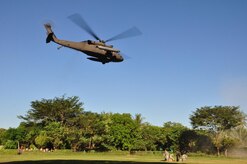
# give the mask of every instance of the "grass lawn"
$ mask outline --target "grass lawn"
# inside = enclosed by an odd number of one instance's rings
[[[169,163],[164,161],[163,162],[163,158],[162,154],[153,154],[131,155],[126,152],[102,153],[86,153],[80,152],[76,153],[68,150],[64,150],[52,152],[41,152],[37,151],[27,152],[23,152],[23,154],[17,155],[17,150],[0,150],[0,163],[15,164],[53,164],[51,163],[59,164],[57,163],[64,164],[71,164],[69,163],[78,164],[115,164],[113,163],[120,164],[142,164],[140,163],[148,164],[157,163]],[[213,157],[190,157],[184,162],[180,162],[178,163],[194,164],[247,164],[247,158],[235,158]],[[172,163],[176,163],[178,162],[169,162]]]

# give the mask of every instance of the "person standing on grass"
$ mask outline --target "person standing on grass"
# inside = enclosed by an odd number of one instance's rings
[[[165,149],[164,154],[163,152],[164,159],[165,161],[169,161],[170,156],[169,152]]]
[[[181,154],[180,151],[176,151],[176,161],[179,162],[181,158]]]

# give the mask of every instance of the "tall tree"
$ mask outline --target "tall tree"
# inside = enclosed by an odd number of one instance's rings
[[[194,129],[201,129],[209,131],[212,136],[213,141],[215,146],[217,149],[217,153],[219,156],[220,152],[220,148],[222,147],[222,143],[224,138],[223,136],[224,132],[225,131],[238,126],[244,124],[246,119],[246,115],[242,112],[239,109],[239,107],[233,106],[216,106],[212,107],[208,106],[204,106],[206,107],[199,108],[190,116],[191,124]]]
[[[200,152],[207,153],[207,154],[211,153],[214,147],[214,146],[211,139],[208,135],[206,135],[204,131],[199,131],[188,129],[184,131],[183,131],[179,137],[178,142],[179,140],[179,149],[181,153],[196,152]]]
[[[2,145],[3,144],[5,139],[4,134],[6,130],[7,129],[0,128],[0,145]]]
[[[166,135],[166,140],[165,147],[173,151],[175,151],[179,149],[179,138],[183,131],[187,130],[188,128],[179,123],[173,122],[165,122],[163,126],[163,130]]]
[[[37,100],[31,102],[31,107],[33,107],[29,110],[25,116],[18,116],[18,118],[22,119],[28,122],[32,122],[45,124],[45,125],[51,122],[60,122],[62,126],[64,125],[69,126],[73,124],[74,124],[74,118],[81,114],[82,113],[84,109],[82,107],[83,104],[80,102],[78,97],[76,96],[65,98],[67,97],[63,96],[61,98],[57,97],[53,99],[42,99],[41,101]]]
[[[83,136],[87,139],[87,143],[86,148],[87,149],[91,150],[97,148],[99,144],[101,141],[101,135],[104,135],[105,131],[105,127],[103,122],[102,119],[102,115],[101,115],[97,113],[89,112],[85,112],[80,116],[82,117],[78,120],[78,124],[77,124],[79,129],[83,130]]]
[[[31,108],[25,116],[19,116],[17,117],[25,121],[21,124],[24,129],[29,129],[25,139],[29,139],[28,144],[36,144],[36,146],[42,147],[46,146],[60,148],[68,148],[73,147],[71,142],[74,141],[73,144],[78,138],[78,134],[80,139],[82,132],[79,130],[77,125],[83,114],[84,113],[83,104],[79,99],[80,98],[76,96],[68,97],[63,96],[61,97],[56,97],[53,99],[45,99],[33,101],[31,103]]]
[[[247,128],[244,126],[241,125],[237,127],[228,131],[228,135],[232,138],[237,141],[238,145],[238,147],[247,147]]]
[[[117,113],[111,115],[111,120],[109,132],[110,137],[108,141],[116,148],[120,150],[129,150],[129,151],[135,146],[137,134],[137,125],[130,114],[126,113],[122,114]]]
[[[163,149],[164,145],[166,141],[166,136],[164,132],[162,131],[162,127],[156,126],[151,125],[147,123],[146,122],[143,126],[142,131],[141,129],[142,135],[142,140],[141,140],[144,145],[144,149],[153,151]]]

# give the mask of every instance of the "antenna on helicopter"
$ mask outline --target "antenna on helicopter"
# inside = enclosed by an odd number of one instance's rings
[[[62,48],[64,46],[60,45],[62,46],[57,47],[58,50]]]

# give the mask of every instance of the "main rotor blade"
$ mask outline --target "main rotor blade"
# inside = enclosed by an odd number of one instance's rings
[[[142,34],[140,30],[136,27],[133,27],[129,29],[111,38],[105,41],[106,42],[112,41],[115,40],[123,39],[125,38],[137,36]]]
[[[77,14],[74,14],[67,17],[74,23],[83,29],[97,40],[101,40],[100,39],[90,27],[86,22],[80,15],[76,13]]]

